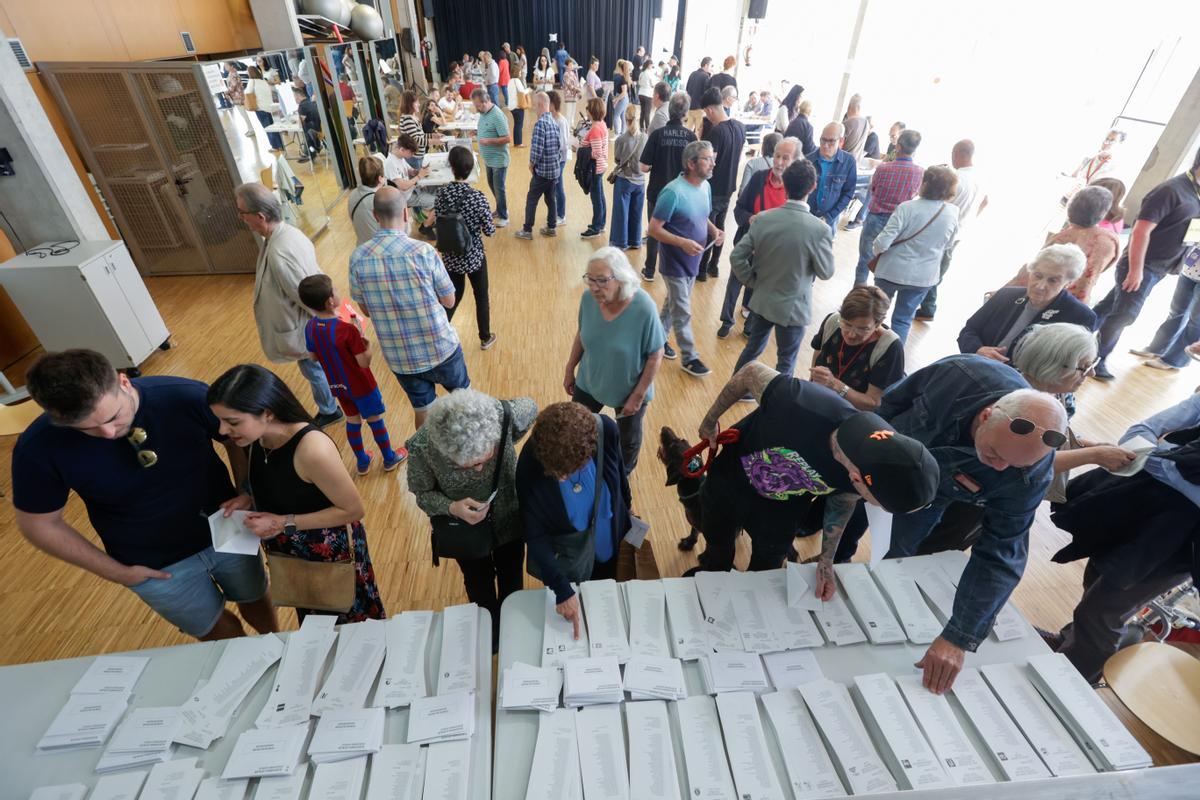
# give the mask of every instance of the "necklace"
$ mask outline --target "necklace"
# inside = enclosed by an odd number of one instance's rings
[[[837,360],[837,379],[842,380],[843,376],[865,349],[869,345],[874,341],[876,337],[872,338],[860,345],[847,362],[843,365],[845,341],[844,340],[839,344]]]

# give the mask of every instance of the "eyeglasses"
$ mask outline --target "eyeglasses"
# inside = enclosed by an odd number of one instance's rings
[[[1074,369],[1084,375],[1086,375],[1094,371],[1102,359],[1098,357],[1085,366],[1076,366]]]
[[[152,467],[158,463],[158,457],[156,452],[143,447],[149,437],[145,429],[138,427],[132,428],[126,439],[135,450],[138,462],[142,468],[148,468]]]
[[[598,288],[602,288],[608,285],[615,278],[611,277],[594,277],[587,273],[584,273],[583,277],[587,283]]]
[[[1012,433],[1023,436],[1028,435],[1036,431],[1042,431],[1041,440],[1045,445],[1056,449],[1062,446],[1067,440],[1066,435],[1059,431],[1042,427],[1027,419],[1019,417],[1014,417],[995,407],[994,412],[1001,414],[1010,420],[1009,428]]]
[[[874,332],[879,327],[875,325],[867,327],[853,326],[849,325],[845,320],[840,320],[839,324],[842,330],[844,331],[856,333],[863,336],[869,335]]]
[[[830,138],[820,137],[820,144],[837,144],[840,140],[837,138]]]

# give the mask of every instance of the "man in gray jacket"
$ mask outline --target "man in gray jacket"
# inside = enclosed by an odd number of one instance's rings
[[[834,271],[831,231],[822,220],[811,214],[806,199],[816,185],[816,172],[811,162],[801,159],[791,164],[782,175],[787,200],[784,205],[758,214],[731,254],[730,262],[737,279],[755,291],[750,301],[749,338],[733,372],[762,354],[773,327],[777,346],[777,372],[791,376],[811,313],[811,289],[814,278],[829,279]]]

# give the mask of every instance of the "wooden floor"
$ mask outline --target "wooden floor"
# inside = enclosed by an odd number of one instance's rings
[[[473,386],[500,398],[529,395],[542,405],[565,399],[561,375],[572,339],[587,257],[604,242],[578,238],[591,217],[589,201],[569,179],[567,222],[556,239],[514,240],[522,216],[527,182],[527,149],[514,150],[508,189],[513,224],[488,242],[493,328],[500,342],[488,352],[480,351],[471,299],[456,317]],[[9,439],[0,439],[0,545],[7,556],[0,561],[0,663],[9,664],[176,644],[188,639],[141,604],[131,592],[39,553],[22,539],[12,519]],[[676,550],[675,541],[686,532],[682,512],[654,454],[658,428],[666,424],[693,438],[697,424],[730,373],[744,342],[738,334],[721,341],[715,336],[727,269],[727,247],[720,280],[697,285],[694,295],[694,329],[700,353],[715,374],[702,380],[684,374],[677,361],[664,363],[646,420],[647,441],[632,482],[635,511],[652,524],[650,537],[663,575],[677,575],[695,563],[695,555]],[[251,311],[252,275],[158,278],[146,282],[172,334],[173,350],[155,353],[142,367],[146,374],[174,374],[210,381],[238,362],[264,363]],[[357,481],[366,504],[365,524],[382,598],[389,613],[465,602],[461,576],[452,561],[435,570],[429,561],[429,524],[405,488],[405,469],[389,475],[377,472]],[[1195,388],[1195,371],[1166,374],[1143,368],[1122,351],[1111,360],[1119,380],[1107,385],[1091,381],[1080,390],[1075,429],[1089,437],[1114,440],[1128,425],[1183,398]],[[909,371],[956,351],[954,340],[963,320],[979,306],[983,292],[1003,283],[1022,261],[996,255],[984,216],[977,239],[965,241],[956,254],[936,324],[916,323],[908,344]],[[1067,621],[1080,593],[1081,564],[1053,565],[1048,559],[1066,540],[1050,523],[1044,505],[1031,536],[1029,565],[1014,600],[1033,624],[1055,629]],[[348,257],[355,242],[343,200],[331,210],[329,228],[315,243],[322,268],[345,290]],[[835,309],[852,283],[859,233],[840,231],[835,241],[837,274],[814,291],[814,320]],[[412,412],[399,387],[381,367],[377,370],[393,442],[412,433]],[[1122,344],[1142,345],[1160,320],[1171,290],[1160,289]],[[294,365],[274,366],[308,404],[308,388]],[[92,535],[81,503],[73,497],[67,508],[67,521]],[[353,459],[342,430],[330,429],[350,468]],[[1160,763],[1188,759],[1186,753],[1156,751]],[[645,286],[657,302],[664,296],[660,281]],[[812,355],[806,343],[799,362],[807,365]],[[283,612],[285,627],[295,627],[294,614]],[[9,374],[19,386],[23,363]],[[724,422],[731,422],[746,409],[738,406]],[[762,360],[774,364],[773,343]],[[643,253],[630,253],[640,269]],[[742,545],[738,565],[747,559]]]

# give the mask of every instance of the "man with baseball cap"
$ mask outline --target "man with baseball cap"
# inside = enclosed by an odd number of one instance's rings
[[[734,425],[739,439],[724,446],[713,461],[700,493],[706,546],[698,569],[723,572],[732,568],[737,534],[744,529],[752,541],[751,571],[780,568],[796,533],[824,531],[816,594],[827,600],[837,591],[831,567],[839,539],[861,498],[897,515],[922,508],[932,501],[938,484],[937,464],[922,443],[900,434],[877,414],[861,412],[826,387],[779,373],[754,360],[737,371],[712,405],[700,426],[700,437],[715,443],[720,416],[746,394],[758,400],[759,407]],[[818,511],[822,519],[817,525],[805,524]]]

